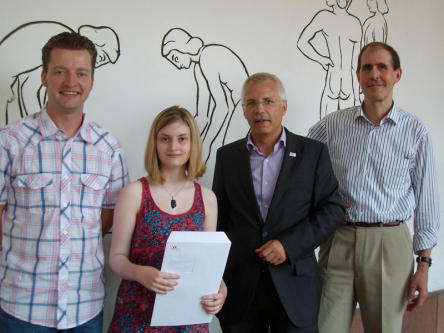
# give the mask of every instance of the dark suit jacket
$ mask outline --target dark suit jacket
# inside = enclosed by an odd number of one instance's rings
[[[269,240],[278,239],[284,246],[288,259],[280,265],[267,265],[278,294],[288,316],[295,325],[301,327],[311,325],[317,322],[320,287],[314,250],[332,234],[344,218],[345,213],[342,201],[338,194],[338,183],[333,173],[327,147],[318,141],[295,135],[285,129],[287,136],[285,153],[266,221],[262,219],[254,192],[248,151],[246,145],[246,138],[221,147],[217,152],[213,189],[218,199],[218,230],[225,231],[232,243],[224,276],[228,289],[228,295],[222,310],[218,316],[226,323],[234,323],[240,320],[252,301],[257,287],[263,264],[254,251]],[[295,157],[290,156],[290,152],[295,153]]]

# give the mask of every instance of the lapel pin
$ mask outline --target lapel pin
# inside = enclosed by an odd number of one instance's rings
[[[295,152],[291,152],[290,151],[289,156],[294,158],[295,156],[296,158],[296,153]]]

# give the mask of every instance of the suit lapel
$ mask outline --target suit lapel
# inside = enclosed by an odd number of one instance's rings
[[[246,146],[248,140],[244,140],[238,148],[237,151],[238,155],[238,159],[233,163],[237,163],[239,179],[233,180],[234,181],[239,181],[241,185],[241,193],[246,193],[247,199],[254,208],[256,218],[255,220],[260,222],[260,225],[264,223],[260,212],[255,193],[252,178],[252,174],[250,160],[249,152]]]
[[[272,200],[268,212],[266,221],[268,221],[273,215],[274,210],[279,209],[279,203],[287,190],[289,185],[288,178],[289,177],[294,174],[295,169],[302,159],[302,155],[297,138],[297,137],[285,129],[287,137],[286,146],[282,163],[280,172],[276,183],[274,192]]]

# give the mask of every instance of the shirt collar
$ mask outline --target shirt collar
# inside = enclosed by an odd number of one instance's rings
[[[391,109],[387,115],[381,120],[381,124],[382,124],[389,120],[393,122],[395,125],[399,122],[400,118],[400,113],[399,109],[394,102],[393,105]],[[362,118],[371,123],[365,115],[361,104],[360,108],[356,108],[354,116],[354,120],[357,120],[358,118]]]
[[[282,125],[282,132],[280,137],[278,141],[275,143],[273,152],[276,152],[279,148],[280,147],[286,147],[286,130]],[[259,148],[255,145],[251,137],[251,133],[249,133],[247,137],[247,142],[246,146],[250,153],[253,151],[255,151],[260,152]]]
[[[56,125],[50,117],[47,112],[46,107],[45,107],[40,111],[39,127],[42,137],[49,137],[57,134],[58,131],[62,131]],[[89,135],[89,129],[90,125],[86,117],[83,113],[83,120],[81,125],[78,131],[75,136],[80,138],[89,143],[92,143],[91,135]]]

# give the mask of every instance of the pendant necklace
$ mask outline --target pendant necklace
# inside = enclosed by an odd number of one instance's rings
[[[166,186],[162,184],[162,186],[164,189],[171,197],[170,205],[172,209],[176,209],[175,208],[177,205],[177,203],[175,199],[173,198],[175,197],[182,191],[184,187],[187,182],[187,180],[185,180],[185,181],[179,190],[174,194],[173,194],[168,190]]]

